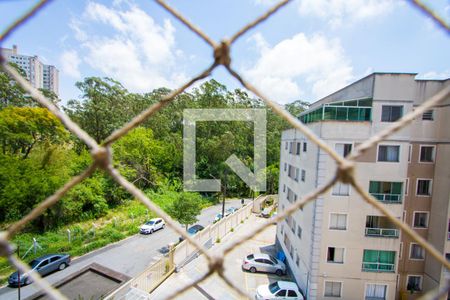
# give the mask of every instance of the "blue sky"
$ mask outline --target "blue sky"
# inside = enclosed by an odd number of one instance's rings
[[[272,99],[280,103],[286,103],[298,99],[314,101],[372,72],[416,72],[422,78],[442,79],[450,77],[450,36],[406,2],[390,0],[297,0],[292,2],[267,21],[238,40],[232,50],[233,66],[246,78]],[[12,35],[2,46],[9,48],[14,44],[18,45],[20,54],[39,55],[46,63],[55,65],[60,71],[60,96],[64,102],[80,95],[74,83],[88,76],[109,76],[119,81],[132,92],[147,92],[162,86],[174,88],[207,67],[211,63],[212,51],[205,43],[151,0],[117,0],[113,1],[93,0],[54,0],[42,11]],[[277,1],[270,0],[188,0],[167,1],[217,42],[224,36],[230,36],[241,27],[261,14]],[[0,1],[0,27],[1,31],[36,1],[23,0],[19,1]],[[438,13],[450,23],[450,0],[437,0],[427,2]],[[230,89],[239,87],[238,83],[221,68],[213,72],[213,78],[227,85]]]

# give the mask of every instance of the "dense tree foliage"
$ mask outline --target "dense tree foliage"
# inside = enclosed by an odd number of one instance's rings
[[[71,178],[86,168],[92,162],[87,147],[67,132],[59,121],[45,109],[29,103],[25,93],[6,75],[0,72],[0,141],[2,149],[0,156],[0,222],[10,222],[22,217]],[[205,198],[214,199],[218,194],[206,194],[186,193],[182,191],[183,161],[183,110],[189,108],[265,108],[264,104],[241,90],[228,91],[226,87],[211,79],[200,86],[182,94],[143,124],[113,144],[114,164],[127,179],[142,189],[158,203],[158,196],[163,193],[173,198],[173,205],[164,208],[183,224],[192,224],[200,208],[191,204]],[[81,90],[81,99],[69,101],[63,109],[85,130],[100,143],[109,135],[142,111],[161,100],[170,90],[161,88],[145,94],[130,93],[120,83],[109,78],[88,77],[75,85]],[[233,153],[253,170],[253,123],[241,121],[228,122],[198,122],[196,133],[196,170],[198,178],[219,178],[226,182],[227,196],[248,196],[252,193],[242,180],[230,170],[224,162]],[[59,226],[63,223],[102,216],[109,208],[117,205],[131,197],[109,177],[99,171],[71,190],[64,198],[33,223],[35,229],[42,230]],[[267,109],[267,187],[269,193],[276,193],[278,188],[280,139],[281,131],[289,125],[283,120]],[[305,103],[298,101],[287,108],[296,115],[305,107]],[[56,95],[43,91],[46,95],[58,102]],[[191,213],[183,215],[182,211]]]

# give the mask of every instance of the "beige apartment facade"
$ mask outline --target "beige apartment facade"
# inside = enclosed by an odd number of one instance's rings
[[[38,89],[41,88],[46,89],[53,92],[57,95],[59,95],[59,71],[55,66],[51,65],[46,65],[40,60],[38,56],[32,56],[20,54],[16,45],[14,45],[11,49],[7,48],[0,48],[1,52],[8,62],[16,63],[25,73],[29,82],[30,82],[32,86]]]
[[[413,299],[424,291],[442,284],[445,273],[439,265],[426,256],[420,246],[409,240],[383,215],[367,203],[348,185],[336,184],[333,189],[307,205],[277,226],[277,242],[286,254],[288,263],[297,282],[309,299],[364,299],[368,300],[397,299],[403,291],[414,289],[413,293],[407,292],[406,299]],[[450,253],[448,244],[449,216],[450,156],[447,148],[450,144],[449,128],[450,98],[443,105],[428,112],[410,126],[400,131],[367,151],[356,163],[357,176],[361,185],[388,208],[398,218],[404,220],[413,227],[416,232],[434,244],[443,253]],[[415,74],[374,73],[312,104],[309,110],[301,114],[300,118],[312,131],[343,156],[349,153],[354,147],[388,126],[450,82],[450,80],[432,81],[415,80]],[[281,146],[279,193],[279,210],[284,210],[290,204],[320,186],[333,176],[336,166],[330,157],[295,129],[283,131]]]

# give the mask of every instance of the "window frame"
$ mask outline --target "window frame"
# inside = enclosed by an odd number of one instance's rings
[[[330,212],[329,215],[329,219],[328,228],[329,230],[346,231],[348,227],[348,214],[346,213],[334,212]],[[332,214],[333,215],[344,215],[345,217],[345,227],[344,229],[336,227],[331,227]]]
[[[337,298],[342,298],[343,292],[343,282],[341,281],[334,281],[324,280],[323,291],[323,293],[324,297]],[[328,283],[332,283],[330,284],[336,283],[340,284],[339,296],[329,295],[326,294],[326,284]],[[333,287],[331,289],[333,292]]]
[[[417,229],[427,229],[429,228],[430,212],[428,211],[413,211],[413,215],[412,222],[411,224],[412,228]],[[425,214],[427,215],[426,222],[426,226],[424,227],[416,227],[415,224],[415,220],[416,214]]]
[[[377,155],[376,159],[377,162],[394,163],[398,163],[400,162],[401,146],[402,145],[395,144],[397,145],[385,144],[379,144],[377,147]],[[386,152],[388,148],[387,147],[394,147],[398,148],[397,156],[397,160],[380,160],[380,148],[382,147],[386,147],[386,148]],[[387,151],[386,153],[386,158],[387,156]]]
[[[436,145],[431,145],[421,144],[419,148],[418,163],[425,164],[433,164],[435,163],[436,149]],[[433,148],[432,155],[432,160],[430,161],[423,161],[421,160],[422,148]]]
[[[397,121],[404,116],[404,105],[381,105],[381,113],[380,122],[385,123],[392,123]],[[393,120],[392,119],[392,108],[400,108],[400,115],[397,119]],[[383,120],[383,111],[384,107],[390,108],[389,112],[389,116],[388,120]]]
[[[434,109],[430,109],[428,110],[423,113],[422,114],[421,120],[424,121],[434,121]],[[431,116],[431,118],[423,118],[426,116]]]
[[[301,170],[300,180],[303,182],[305,182],[306,178],[306,170],[302,169]]]
[[[406,283],[405,289],[407,290],[409,282],[409,278],[412,277],[419,277],[420,279],[420,290],[418,291],[423,291],[423,275],[417,274],[407,274]]]
[[[424,248],[419,244],[417,243],[412,242],[410,243],[409,252],[409,260],[416,261],[424,261],[426,256],[426,252]],[[414,245],[416,245],[422,248],[423,254],[423,258],[413,258],[411,257],[413,246]]]
[[[432,196],[433,180],[434,179],[428,178],[416,178],[416,183],[415,196],[418,197],[430,197]],[[420,181],[429,181],[429,189],[428,194],[418,194],[419,182]]]
[[[389,285],[388,284],[377,282],[369,282],[365,283],[364,295],[364,299],[366,299],[367,295],[368,286],[370,285],[374,285],[385,286],[385,291],[384,300],[385,300],[389,299],[388,295],[389,287],[388,289]]]
[[[327,263],[336,264],[344,264],[345,262],[345,253],[346,251],[344,247],[327,246],[326,251],[327,249],[326,256],[326,261]],[[330,248],[334,248],[335,250],[334,256],[336,256],[336,250],[338,249],[342,249],[342,261],[338,261],[330,260],[328,259],[329,251]]]

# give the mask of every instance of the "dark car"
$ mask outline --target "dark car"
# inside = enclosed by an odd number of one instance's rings
[[[205,228],[201,225],[197,224],[192,226],[187,230],[187,233],[192,236],[194,235],[200,231],[204,229]],[[179,240],[180,242],[184,240],[184,237],[180,237]]]
[[[30,262],[29,267],[34,271],[38,272],[41,276],[45,276],[55,271],[65,269],[70,263],[70,256],[67,254],[50,254],[37,258]],[[29,273],[20,273],[20,286],[31,284],[32,283],[32,279]],[[8,282],[9,286],[19,286],[19,279],[18,272],[15,272],[9,276]]]

